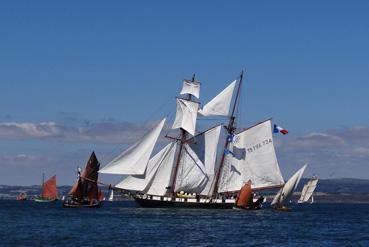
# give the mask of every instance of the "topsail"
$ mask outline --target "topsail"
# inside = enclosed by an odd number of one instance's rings
[[[182,89],[180,93],[181,94],[189,94],[193,96],[194,96],[199,99],[200,89],[200,83],[193,80],[184,80]]]
[[[198,103],[188,100],[177,98],[176,118],[175,119],[172,127],[173,129],[180,128],[184,129],[186,131],[192,135],[195,135],[196,124],[198,107]]]
[[[205,104],[203,108],[199,110],[200,115],[208,117],[209,116],[228,116],[229,114],[229,110],[235,86],[237,81],[235,80],[227,87],[209,102]]]

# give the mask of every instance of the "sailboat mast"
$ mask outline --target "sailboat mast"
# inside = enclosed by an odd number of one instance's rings
[[[236,129],[235,124],[235,112],[240,93],[241,85],[242,87],[243,77],[243,71],[242,69],[241,73],[238,86],[236,97],[233,105],[232,112],[230,117],[229,122],[227,127],[225,127],[228,133],[226,140],[225,146],[223,150],[224,150],[228,147],[229,141],[228,135],[229,136],[234,134]],[[211,196],[214,197],[212,196],[219,194],[217,193],[219,186],[220,180],[220,176],[224,167],[225,153],[223,152],[220,165],[218,169],[216,174],[215,185],[212,192]]]
[[[171,191],[171,195],[174,196],[175,185],[178,171],[180,160],[181,155],[183,148],[183,144],[187,137],[187,134],[185,130],[181,128],[180,127],[181,134],[180,141],[180,145],[178,154],[175,167],[172,176],[172,182],[170,187]],[[188,94],[188,96],[187,100],[191,101],[192,99],[192,95],[190,94]],[[195,75],[194,73],[191,82],[195,82]]]

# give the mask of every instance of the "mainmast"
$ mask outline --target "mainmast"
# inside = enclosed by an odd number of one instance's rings
[[[236,96],[229,121],[228,125],[224,127],[227,130],[228,134],[227,136],[225,145],[224,150],[227,148],[230,142],[228,136],[233,136],[236,130],[235,121],[235,112],[237,104],[240,94],[240,90],[242,85],[243,79],[243,71],[242,69],[239,82]],[[224,166],[225,154],[223,150],[223,152],[221,160],[221,162],[216,174],[215,185],[211,195],[213,197],[217,195],[220,181],[220,176],[222,172]]]
[[[187,134],[185,130],[183,128],[179,128],[181,133],[179,141],[180,141],[180,145],[178,154],[176,162],[173,173],[172,174],[172,182],[170,188],[172,197],[173,195],[174,197],[175,189],[175,185],[178,171],[179,165],[184,143],[187,138]],[[185,100],[192,101],[192,95],[190,94],[188,94],[188,98]],[[193,74],[193,76],[191,80],[191,82],[195,82],[195,74]]]

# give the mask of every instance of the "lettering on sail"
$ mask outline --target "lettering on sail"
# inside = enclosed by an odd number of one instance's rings
[[[262,148],[267,145],[272,144],[272,139],[270,138],[271,139],[266,139],[250,147],[246,148],[247,153],[251,153],[258,150],[258,149]]]

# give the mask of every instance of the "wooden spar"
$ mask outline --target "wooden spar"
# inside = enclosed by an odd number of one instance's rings
[[[181,128],[181,137],[179,141],[180,141],[180,146],[176,162],[176,164],[172,173],[172,182],[170,188],[171,194],[174,198],[175,192],[175,185],[177,177],[178,170],[181,156],[183,148],[183,145],[186,139],[186,132],[185,130]],[[186,100],[192,101],[192,97],[191,94],[188,94],[188,99]],[[194,73],[191,82],[194,82],[195,80],[195,75]]]
[[[230,135],[234,134],[234,133],[236,129],[234,125],[235,125],[235,112],[242,84],[243,78],[243,71],[242,69],[241,73],[238,87],[236,96],[233,107],[231,116],[229,120],[228,126],[226,128],[229,136]],[[214,187],[213,185],[213,190],[211,194],[211,197],[216,197],[218,194],[217,190],[218,191],[220,179],[220,176],[224,167],[225,153],[223,152],[220,165],[216,173],[216,177]],[[224,150],[227,148],[229,143],[228,138],[226,138],[226,142],[225,145]]]

